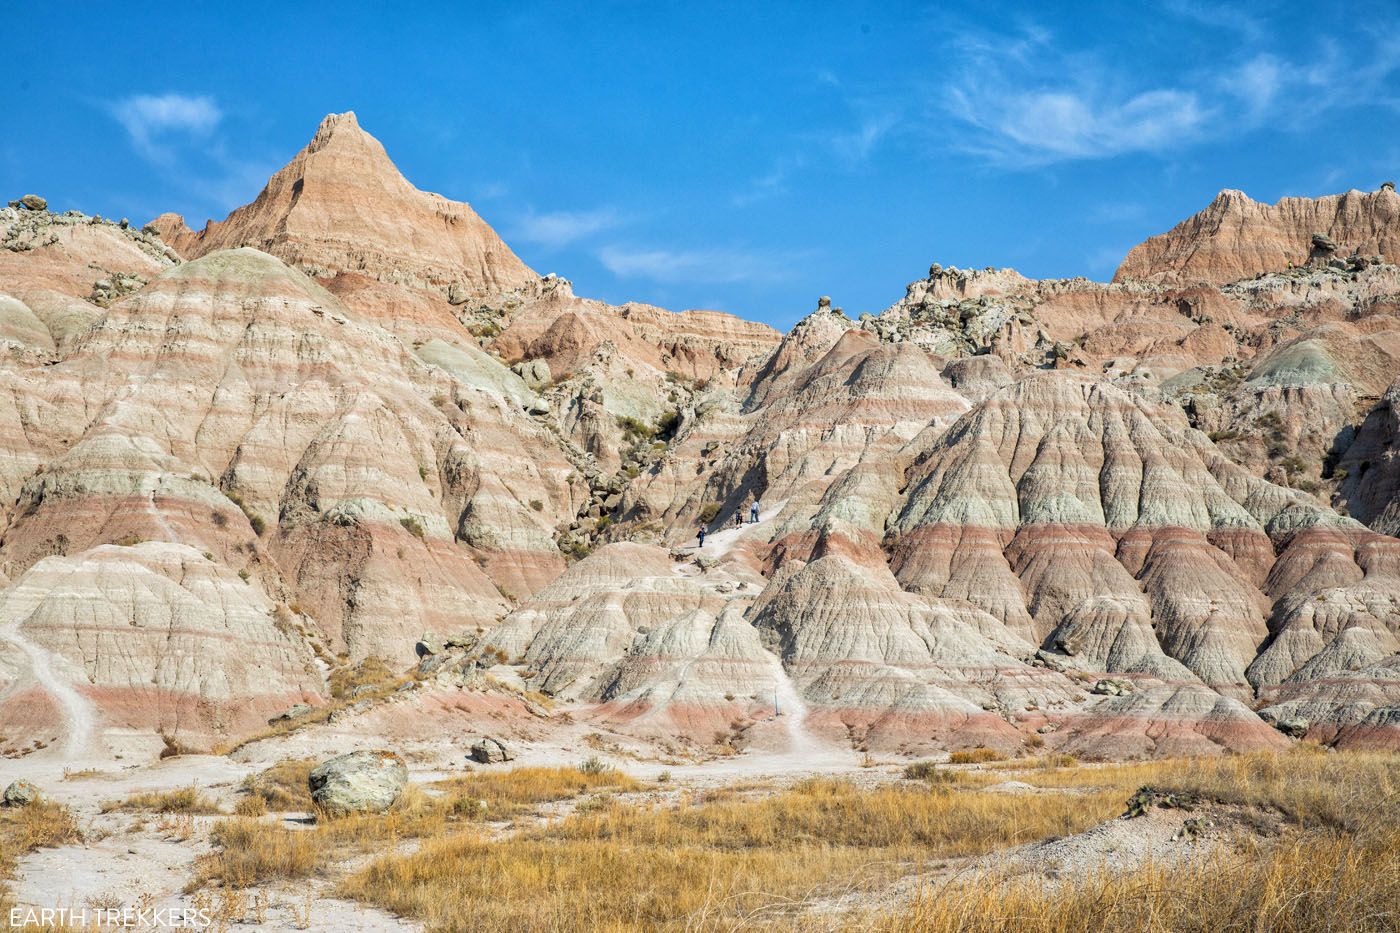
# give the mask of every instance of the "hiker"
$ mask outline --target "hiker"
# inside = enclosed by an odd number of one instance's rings
[[[701,523],[698,527],[698,531],[697,535],[698,539],[698,547],[703,548],[704,543],[707,532],[705,524]]]
[[[758,523],[759,519],[760,507],[758,500],[755,498],[751,503],[749,512],[750,518],[750,523]]]
[[[743,525],[742,515],[741,511],[736,510],[735,517],[735,528],[741,528]]]

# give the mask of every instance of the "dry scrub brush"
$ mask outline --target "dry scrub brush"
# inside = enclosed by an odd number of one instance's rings
[[[63,806],[46,800],[41,800],[22,807],[0,809],[0,916],[8,917],[9,911],[15,904],[5,882],[13,878],[19,858],[40,848],[54,847],[82,841],[83,835],[72,812]]]
[[[151,791],[138,793],[120,801],[105,801],[100,805],[101,812],[107,813],[115,811],[146,810],[164,814],[214,814],[220,812],[217,802],[203,796],[195,786],[165,791]]]
[[[1148,781],[1155,790],[1280,814],[1287,827],[1278,839],[1243,838],[1206,858],[1171,867],[1149,865],[1119,873],[1103,871],[1072,879],[1006,878],[960,879],[924,890],[913,906],[886,913],[875,928],[887,931],[1026,931],[1030,933],[1137,930],[1188,933],[1231,930],[1306,933],[1313,931],[1392,931],[1400,929],[1400,757],[1383,753],[1330,754],[1301,745],[1287,754],[1256,754],[1205,760],[1112,765],[1086,772],[1027,776],[1029,782],[1070,787],[1075,780],[1103,782],[1125,787]]]
[[[476,930],[647,930],[670,926],[730,926],[763,918],[782,923],[795,922],[799,908],[812,898],[909,874],[911,862],[931,857],[982,852],[1023,841],[1081,831],[1121,809],[1122,794],[1044,795],[1030,798],[909,784],[864,791],[842,781],[813,779],[767,798],[747,799],[723,795],[692,795],[679,805],[646,807],[615,801],[499,842],[472,831],[427,843],[413,855],[383,857],[344,882],[341,893],[425,922],[430,929],[447,930],[468,916]]]

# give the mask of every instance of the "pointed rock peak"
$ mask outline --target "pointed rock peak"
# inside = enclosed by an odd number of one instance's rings
[[[1221,190],[1211,202],[1210,207],[1220,207],[1250,204],[1255,203],[1243,190],[1226,188]]]
[[[183,258],[188,258],[192,255],[197,255],[198,235],[188,227],[182,215],[172,212],[165,212],[146,225],[154,230],[163,242]]]
[[[339,114],[333,113],[325,115],[317,131],[316,138],[328,137],[338,129],[343,129],[349,131],[363,132],[353,111],[347,111]]]
[[[166,226],[178,242],[169,243],[187,259],[221,249],[254,246],[315,277],[323,280],[347,273],[427,292],[458,302],[470,297],[488,297],[533,284],[539,280],[469,205],[417,190],[398,170],[380,142],[360,127],[354,112],[326,115],[309,143],[272,177],[255,200],[197,234],[179,235],[179,228],[167,221]]]
[[[298,156],[305,155],[332,147],[362,148],[367,147],[378,153],[387,161],[387,153],[381,143],[361,127],[353,110],[338,114],[328,114],[321,122],[311,140]]]

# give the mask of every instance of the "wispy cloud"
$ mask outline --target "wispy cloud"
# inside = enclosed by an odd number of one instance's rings
[[[1400,66],[1400,38],[1393,30],[1380,28],[1318,38],[1303,57],[1291,58],[1276,51],[1266,28],[1234,8],[1212,4],[1208,16],[1239,36],[1236,54],[1208,67],[1158,75],[1145,81],[1128,57],[1102,48],[1075,50],[1072,43],[1044,28],[1029,26],[1010,36],[968,28],[951,36],[953,78],[937,100],[935,118],[945,130],[948,115],[964,128],[951,144],[1002,167],[1031,168],[1056,162],[1110,158],[1133,153],[1166,154],[1199,142],[1271,123],[1297,128],[1327,111],[1394,99],[1389,82]],[[1207,17],[1207,12],[1189,1],[1168,4],[1169,11],[1189,21]]]
[[[1223,87],[1243,104],[1251,118],[1258,119],[1266,115],[1274,105],[1284,87],[1285,79],[1281,62],[1272,55],[1261,53],[1225,75],[1222,80]]]
[[[228,144],[225,109],[211,96],[173,92],[158,94],[135,94],[113,101],[95,102],[123,127],[135,152],[157,169],[169,188],[181,194],[172,204],[169,200],[143,206],[150,215],[166,210],[180,209],[197,229],[203,216],[220,218],[235,206],[250,201],[286,156],[250,155],[245,138],[239,138],[237,147]]]
[[[897,125],[898,117],[891,112],[865,118],[857,129],[847,133],[838,133],[831,138],[830,145],[833,151],[844,160],[851,163],[859,163],[869,159],[876,147]]]
[[[617,226],[623,221],[618,212],[610,207],[588,211],[560,211],[537,213],[532,210],[513,221],[510,227],[511,238],[534,243],[550,248],[559,248]]]
[[[1072,159],[1101,158],[1139,151],[1159,151],[1197,136],[1213,114],[1196,91],[1168,86],[1133,89],[1123,80],[1107,80],[1102,62],[1064,52],[1046,30],[1027,29],[1019,36],[1004,40],[978,33],[963,34],[954,44],[962,65],[944,103],[944,110],[973,131],[958,144],[992,161],[1018,165],[1032,165]]]
[[[713,284],[780,280],[789,276],[794,258],[755,251],[722,248],[694,249],[636,248],[620,245],[610,245],[599,251],[598,259],[611,273],[624,278],[643,278],[662,283],[705,282]]]
[[[173,138],[207,138],[217,127],[224,115],[213,99],[206,96],[192,96],[175,93],[161,95],[138,94],[121,99],[111,105],[111,113],[125,128],[134,147],[144,156],[156,161],[168,161],[170,154],[165,144]]]
[[[732,196],[731,203],[737,207],[743,207],[787,192],[789,177],[808,163],[805,151],[796,151],[775,159],[769,171],[752,179],[745,188]]]

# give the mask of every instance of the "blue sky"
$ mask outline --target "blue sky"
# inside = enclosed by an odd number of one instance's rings
[[[144,221],[164,210],[180,211],[195,228],[254,198],[266,178],[308,140],[324,113],[353,109],[416,186],[470,202],[536,270],[569,276],[580,294],[681,308],[715,307],[786,328],[828,294],[849,313],[881,310],[933,261],[962,266],[1010,265],[1029,275],[1109,277],[1128,247],[1203,207],[1221,187],[1241,188],[1260,200],[1374,187],[1400,172],[1400,7],[1357,2],[1325,11],[1314,3],[1239,5],[1178,0],[1157,5],[832,3],[618,4],[186,3],[9,3],[0,21],[24,46],[0,99],[0,194],[45,194],[54,206]]]

